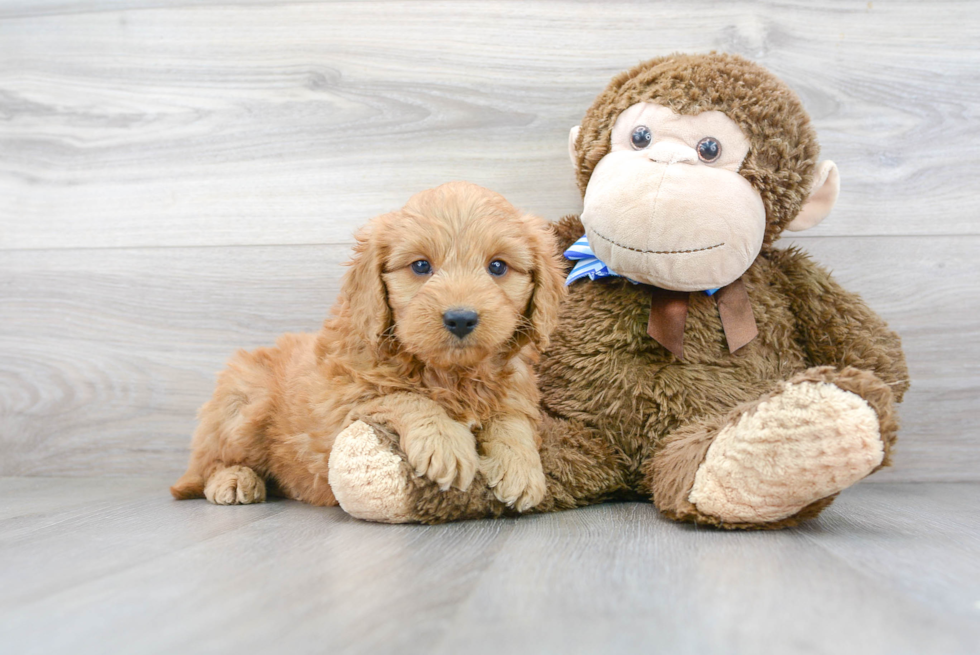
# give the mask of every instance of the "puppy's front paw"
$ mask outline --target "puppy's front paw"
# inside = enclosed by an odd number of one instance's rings
[[[463,491],[467,490],[475,477],[479,462],[473,434],[467,427],[455,421],[447,420],[422,428],[414,428],[403,440],[402,445],[409,463],[415,470],[418,475],[427,477],[438,485],[444,491],[453,486]]]
[[[542,501],[546,492],[546,482],[539,456],[536,450],[515,449],[501,444],[495,444],[488,449],[487,455],[480,460],[480,469],[486,478],[495,495],[499,500],[521,512],[531,509]]]

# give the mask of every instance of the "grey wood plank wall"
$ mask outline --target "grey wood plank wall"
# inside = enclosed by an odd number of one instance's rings
[[[400,206],[413,192],[451,179],[468,179],[499,191],[526,209],[553,219],[581,209],[566,154],[566,133],[613,74],[642,60],[668,52],[721,50],[743,54],[769,67],[799,92],[815,121],[826,157],[839,163],[844,187],[837,210],[824,224],[794,239],[867,299],[905,337],[914,386],[902,411],[904,429],[895,467],[875,480],[980,480],[980,436],[975,426],[980,404],[980,192],[980,2],[749,2],[745,1],[609,2],[328,2],[93,0],[0,0],[0,475],[130,475],[178,473],[184,462],[195,409],[209,395],[213,374],[235,348],[267,344],[283,331],[316,329],[333,300],[354,229],[375,214]]]

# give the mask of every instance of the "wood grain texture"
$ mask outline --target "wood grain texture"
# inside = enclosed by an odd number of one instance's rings
[[[196,410],[211,394],[215,374],[234,350],[271,344],[284,331],[316,330],[334,301],[348,246],[284,246],[276,247],[10,251],[0,261],[0,450],[0,475],[180,474],[185,463]],[[980,409],[980,296],[974,291],[980,272],[980,237],[919,237],[851,238],[830,237],[800,240],[816,259],[831,268],[844,286],[860,293],[903,336],[914,384],[901,411],[903,425],[894,468],[874,476],[873,480],[980,480],[980,449],[975,421]]]
[[[25,509],[0,521],[0,644],[16,653],[155,653],[282,652],[347,654],[372,653],[571,653],[668,652],[683,655],[798,653],[833,654],[975,653],[980,639],[980,611],[975,604],[980,583],[980,485],[967,483],[857,485],[808,528],[770,533],[730,533],[669,523],[647,504],[613,504],[551,515],[435,526],[387,526],[354,521],[338,508],[314,508],[286,500],[244,507],[215,507],[203,501],[175,502],[148,480],[0,480],[0,512],[11,506]],[[99,484],[115,494],[80,505],[74,501],[78,487],[94,492]],[[28,506],[36,494],[65,498],[65,505]]]
[[[821,134],[824,156],[839,162],[845,186],[838,211],[814,235],[977,234],[975,181],[979,176],[980,4],[954,1],[916,2],[614,2],[184,2],[96,0],[83,2],[2,0],[0,15],[0,249],[123,246],[346,243],[355,224],[399,205],[416,190],[459,177],[492,187],[527,209],[552,218],[577,211],[580,204],[566,156],[566,135],[612,74],[646,58],[675,51],[723,50],[747,55],[777,72],[801,94]]]
[[[215,653],[219,652],[442,653],[642,652],[711,653],[975,653],[980,642],[980,287],[980,130],[980,2],[850,1],[479,2],[195,0],[0,0],[0,475],[76,477],[0,479],[0,650],[21,653]],[[779,533],[733,534],[669,524],[647,504],[615,504],[544,516],[433,527],[371,525],[329,510],[284,501],[234,508],[171,501],[165,488],[184,467],[195,410],[212,391],[213,375],[236,348],[270,344],[283,331],[316,330],[333,301],[354,228],[419,190],[455,178],[493,187],[528,210],[553,219],[582,207],[565,153],[566,133],[613,74],[653,55],[713,49],[743,54],[771,68],[799,92],[844,180],[839,207],[823,225],[795,239],[887,319],[903,337],[913,375],[894,467],[847,491],[813,524]]]
[[[175,472],[184,466],[196,409],[211,395],[215,375],[236,349],[270,345],[285,331],[317,330],[337,295],[342,261],[349,256],[349,247],[296,247],[85,250],[10,252],[0,262],[3,294],[0,298],[0,453],[0,470],[6,474],[102,473],[143,475],[156,471]]]

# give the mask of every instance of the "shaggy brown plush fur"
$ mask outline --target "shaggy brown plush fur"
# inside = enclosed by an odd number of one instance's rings
[[[362,415],[394,427],[401,436],[400,443],[419,478],[442,487],[468,488],[480,465],[494,478],[495,496],[521,509],[538,502],[545,492],[536,443],[539,397],[531,364],[539,349],[547,345],[564,291],[553,240],[544,220],[521,213],[497,194],[468,183],[452,183],[415,195],[402,210],[378,217],[358,234],[354,261],[344,279],[338,302],[319,334],[286,334],[273,347],[237,353],[219,379],[214,397],[202,408],[188,472],[170,490],[178,500],[203,496],[219,504],[262,502],[266,478],[287,496],[320,506],[337,504],[327,481],[327,463],[335,435]],[[456,308],[472,308],[480,319],[471,333],[458,337],[444,326],[444,312]],[[508,265],[504,274],[491,275],[487,266],[496,259]],[[431,273],[420,274],[411,265],[421,259],[430,262]]]
[[[535,511],[561,510],[617,498],[647,498],[671,518],[730,528],[779,528],[816,516],[835,496],[822,497],[782,520],[757,523],[729,523],[698,511],[689,498],[696,474],[719,430],[747,414],[787,382],[825,382],[862,397],[877,415],[886,466],[897,429],[894,406],[910,385],[899,338],[858,296],[841,288],[828,273],[795,248],[777,249],[771,245],[807,200],[819,149],[808,118],[795,94],[766,70],[739,57],[724,55],[676,55],[652,60],[614,78],[583,119],[577,142],[579,188],[585,192],[592,170],[609,149],[610,130],[620,112],[639,101],[657,102],[685,115],[720,109],[736,122],[751,140],[751,150],[739,172],[759,191],[766,209],[767,231],[761,253],[742,278],[760,334],[736,353],[729,352],[715,300],[703,294],[691,294],[684,343],[684,360],[679,360],[646,334],[650,308],[650,290],[622,279],[583,281],[572,284],[549,349],[543,354],[539,370],[543,409],[541,459],[548,478],[548,494]],[[430,522],[500,515],[508,511],[478,483],[470,490],[441,493],[425,481],[413,480],[417,521]],[[560,253],[585,231],[578,217],[569,216],[554,227]]]

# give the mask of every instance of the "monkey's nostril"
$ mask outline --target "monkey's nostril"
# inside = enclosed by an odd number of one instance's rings
[[[449,309],[443,315],[443,322],[445,327],[458,338],[462,339],[474,330],[479,322],[479,316],[476,311],[465,309]]]
[[[696,151],[692,148],[678,144],[670,143],[659,143],[646,151],[649,159],[655,162],[667,164],[686,163],[694,163],[698,161],[698,156]]]

